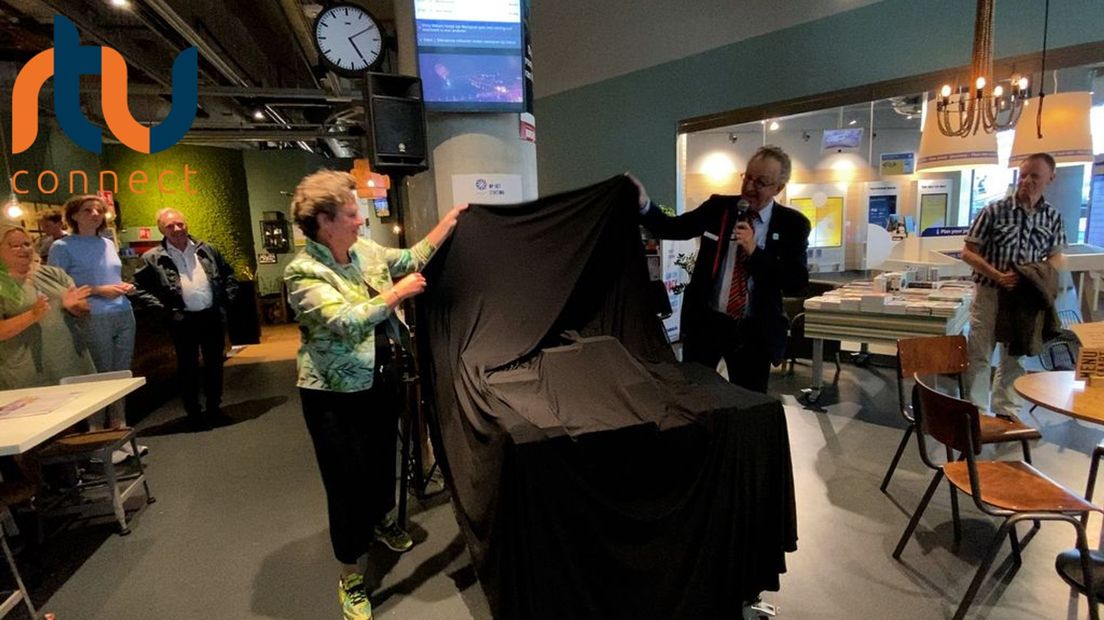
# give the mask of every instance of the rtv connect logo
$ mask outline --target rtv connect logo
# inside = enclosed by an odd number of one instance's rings
[[[70,20],[62,16],[54,16],[54,47],[40,52],[25,65],[17,77],[12,94],[12,151],[17,154],[27,150],[36,140],[38,129],[38,95],[46,80],[54,77],[53,99],[56,116],[63,131],[78,145],[98,155],[102,149],[102,131],[85,118],[80,108],[80,75],[100,75],[102,111],[108,127],[116,138],[131,149],[146,154],[159,152],[179,142],[194,122],[197,108],[197,50],[193,47],[183,50],[174,61],[172,72],[172,106],[168,117],[157,126],[147,127],[135,120],[128,109],[128,70],[126,62],[119,52],[109,47],[81,45],[76,27]]]
[[[12,94],[12,153],[19,154],[30,148],[38,137],[38,96],[46,81],[52,77],[54,109],[60,127],[77,145],[93,153],[101,154],[104,132],[85,117],[80,106],[80,80],[82,75],[101,75],[101,107],[107,126],[116,139],[134,151],[147,154],[157,153],[177,144],[191,127],[196,115],[198,99],[198,52],[193,46],[184,50],[174,60],[172,71],[171,108],[167,117],[156,126],[143,125],[130,114],[128,103],[128,67],[121,53],[110,47],[81,45],[76,26],[64,16],[54,16],[54,47],[38,53],[21,70],[16,79]],[[183,177],[182,192],[194,195],[198,191],[189,183],[199,171],[185,163],[180,169],[168,168],[150,171],[135,168],[127,177],[127,188],[134,194],[146,194],[148,184],[156,180],[157,191],[163,194],[175,194],[179,186],[173,177]],[[40,194],[48,196],[60,191],[61,181],[57,172],[48,169],[37,173],[37,188]],[[69,194],[89,193],[89,174],[82,170],[70,170],[68,176]],[[102,169],[98,172],[99,190],[119,193],[119,176],[114,170]],[[10,181],[13,193],[24,195],[31,191],[20,179],[25,176],[36,177],[32,171],[23,169],[13,172]]]

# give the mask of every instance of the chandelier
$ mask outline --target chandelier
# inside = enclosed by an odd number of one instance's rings
[[[963,137],[976,134],[980,129],[987,133],[1013,128],[1021,115],[1025,101],[1030,97],[1028,78],[1013,76],[1008,92],[1000,83],[995,83],[991,90],[986,90],[987,79],[992,76],[993,23],[995,0],[978,0],[974,33],[972,66],[973,88],[966,86],[955,89],[949,84],[943,85],[936,103],[938,126],[942,134],[951,137]]]

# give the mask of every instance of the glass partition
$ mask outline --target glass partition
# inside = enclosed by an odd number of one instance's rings
[[[865,268],[865,246],[868,224],[883,226],[895,234],[920,234],[929,227],[966,227],[986,204],[1009,194],[1015,186],[1016,169],[1008,167],[1013,130],[997,133],[999,165],[944,172],[915,172],[926,100],[933,94],[917,92],[856,104],[830,108],[687,133],[680,137],[680,211],[694,208],[713,194],[739,194],[740,175],[755,150],[765,144],[777,145],[791,155],[794,171],[779,201],[801,210],[811,220],[810,265],[815,272]],[[1104,221],[1088,222],[1091,202],[1104,200],[1091,194],[1092,165],[1059,167],[1057,179],[1046,196],[1064,214],[1070,243],[1083,242],[1093,227],[1104,228]],[[1048,72],[1048,93],[1055,89],[1093,91],[1094,151],[1101,162],[1104,149],[1104,72],[1100,64]]]

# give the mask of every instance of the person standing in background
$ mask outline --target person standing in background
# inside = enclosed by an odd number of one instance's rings
[[[1010,354],[1008,341],[1000,341],[1000,361],[991,381],[993,351],[998,342],[997,325],[1010,319],[997,301],[1001,290],[1013,291],[1022,279],[1018,271],[1022,266],[1045,262],[1056,268],[1060,267],[1060,250],[1067,244],[1062,216],[1044,197],[1044,192],[1055,178],[1056,162],[1048,153],[1037,153],[1028,157],[1020,166],[1016,192],[1012,196],[990,203],[977,215],[966,237],[962,258],[973,270],[976,293],[970,309],[970,328],[968,342],[969,367],[966,374],[966,388],[970,399],[981,407],[1007,417],[1015,417],[1019,408],[1012,384],[1024,372],[1018,356]]]
[[[94,195],[78,195],[69,199],[62,209],[71,234],[56,240],[49,251],[48,265],[62,269],[67,273],[78,287],[89,286],[90,292],[88,299],[90,314],[81,320],[82,333],[98,372],[130,370],[135,338],[135,319],[128,296],[134,291],[134,286],[121,279],[122,264],[115,243],[101,234],[106,229],[108,208],[102,199]],[[113,416],[109,411],[103,416],[94,416],[88,419],[92,429],[125,427],[123,416]],[[117,462],[125,460],[132,448],[127,444],[112,457]]]
[[[35,242],[35,249],[40,258],[43,263],[47,262],[50,248],[55,241],[62,238],[66,234],[64,229],[62,212],[57,209],[51,209],[43,214],[39,224],[42,234]]]
[[[41,265],[26,230],[18,226],[0,223],[0,265],[5,273],[0,275],[15,285],[14,290],[0,290],[0,361],[0,390],[56,385],[65,377],[93,373],[95,368],[79,331],[78,319],[89,314],[89,286],[77,287],[62,269]]]
[[[163,237],[161,244],[145,253],[134,277],[141,301],[170,314],[170,330],[177,358],[177,372],[183,404],[193,430],[204,430],[224,416],[221,405],[227,312],[236,299],[238,286],[232,269],[215,248],[190,236],[184,216],[177,209],[167,208],[157,212],[157,226]],[[200,377],[199,358],[201,352],[203,360],[202,381],[206,407],[206,418],[199,405]]]

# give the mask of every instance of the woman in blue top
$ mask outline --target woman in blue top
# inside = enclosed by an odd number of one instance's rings
[[[114,242],[101,235],[106,226],[107,205],[98,197],[91,194],[72,197],[64,204],[64,215],[72,234],[55,241],[49,250],[48,265],[61,268],[70,276],[78,287],[89,286],[92,292],[88,298],[90,313],[82,322],[82,331],[97,370],[101,372],[130,369],[135,337],[135,320],[127,295],[134,291],[134,286],[121,280],[121,263]],[[106,424],[111,428],[118,428],[124,425],[124,419],[109,419]]]

